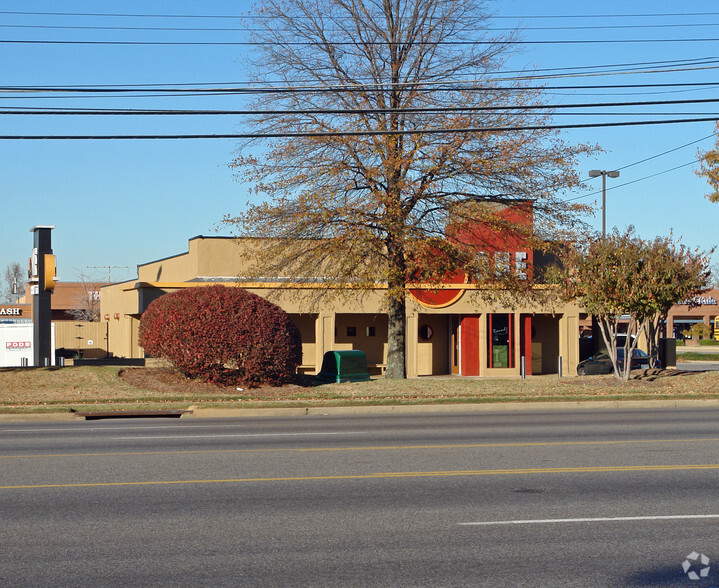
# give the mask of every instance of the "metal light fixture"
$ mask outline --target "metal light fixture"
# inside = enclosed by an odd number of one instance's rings
[[[602,236],[606,237],[606,177],[615,178],[619,177],[620,173],[618,170],[609,171],[603,170],[590,170],[588,175],[592,178],[602,176]]]

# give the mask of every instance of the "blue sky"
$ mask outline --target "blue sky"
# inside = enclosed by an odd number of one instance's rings
[[[97,279],[107,278],[109,265],[113,281],[134,278],[138,264],[186,251],[187,240],[196,235],[229,234],[220,224],[223,215],[241,212],[249,199],[244,186],[235,181],[229,168],[235,143],[231,140],[194,140],[96,141],[0,140],[0,273],[11,261],[25,264],[32,247],[31,226],[54,225],[53,240],[60,279],[73,281],[82,273]],[[251,2],[128,1],[116,3],[5,0],[0,7],[0,56],[3,86],[37,86],[230,83],[248,80],[243,46],[127,45],[16,43],[8,41],[210,41],[243,40],[243,32],[109,30],[96,27],[142,27],[227,28],[243,26],[234,19],[200,18],[246,14]],[[497,12],[496,27],[523,26],[526,45],[506,66],[507,70],[530,67],[573,75],[545,80],[552,86],[719,83],[719,7],[711,0],[680,4],[662,0],[651,3],[506,0],[489,4]],[[713,147],[714,122],[567,130],[566,140],[598,143],[606,152],[579,165],[586,178],[590,169],[621,170],[620,178],[607,180],[607,227],[634,225],[641,236],[673,235],[687,245],[708,249],[718,244],[714,224],[719,208],[703,197],[709,187],[692,173],[697,150]],[[0,135],[231,133],[241,129],[240,117],[56,117],[4,115]],[[0,92],[0,107],[243,108],[243,97],[68,97]],[[556,104],[704,99],[717,97],[716,86],[563,89],[548,94],[548,101]],[[716,103],[627,107],[610,115],[597,110],[556,118],[557,123],[620,121],[719,116]],[[600,179],[590,181],[590,190],[565,195],[587,203],[601,203]],[[108,13],[130,15],[194,15],[198,18],[86,16],[82,13]],[[543,41],[602,41],[594,43],[543,43]],[[600,229],[601,213],[590,222]],[[625,73],[626,69],[663,71]],[[608,75],[585,75],[602,71]]]

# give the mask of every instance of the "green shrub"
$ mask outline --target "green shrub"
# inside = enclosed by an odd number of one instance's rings
[[[699,341],[699,345],[704,346],[719,346],[719,341],[718,341],[714,339],[710,338],[708,339],[703,339]]]
[[[250,388],[263,384],[277,385],[290,381],[301,361],[301,339],[297,327],[282,309],[263,298],[239,288],[218,285],[206,287],[189,288],[162,296],[151,303],[143,314],[140,325],[139,342],[148,354],[168,359],[187,376],[218,383],[240,383]]]

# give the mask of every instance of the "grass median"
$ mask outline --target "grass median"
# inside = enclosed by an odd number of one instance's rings
[[[479,403],[614,400],[681,399],[719,399],[719,372],[685,372],[680,369],[660,372],[639,372],[629,382],[621,382],[612,376],[560,377],[555,375],[498,378],[424,377],[398,381],[377,379],[366,382],[316,385],[313,378],[308,377],[282,387],[259,388],[246,390],[236,386],[217,386],[189,379],[169,368],[121,368],[110,366],[77,366],[57,368],[0,368],[0,413],[17,413],[125,410],[186,409],[192,406],[240,408],[299,407],[365,405]]]

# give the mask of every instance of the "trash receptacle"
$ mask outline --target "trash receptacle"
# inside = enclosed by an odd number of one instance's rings
[[[676,367],[676,339],[672,338],[660,338],[658,348],[660,360],[663,368],[672,367]]]
[[[367,361],[366,354],[359,350],[343,350],[341,351],[329,351],[324,354],[321,371],[316,376],[317,380],[323,383],[336,383],[345,382],[368,381],[370,378],[367,368]]]

